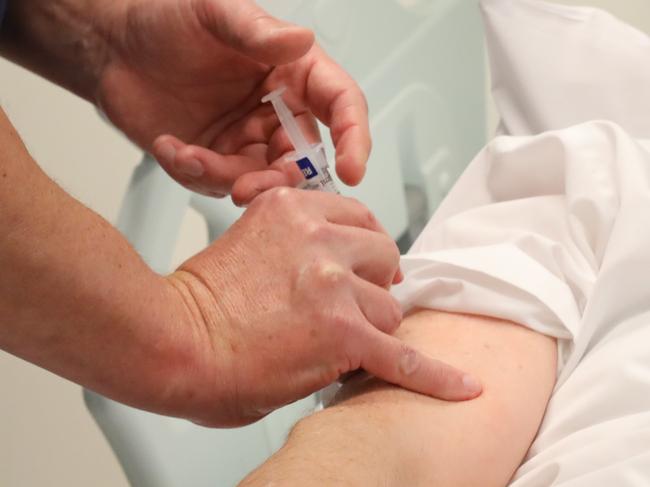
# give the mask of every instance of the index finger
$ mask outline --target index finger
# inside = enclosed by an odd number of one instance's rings
[[[453,401],[462,401],[476,398],[482,391],[481,385],[471,376],[443,362],[434,359],[414,349],[397,338],[382,333],[374,328],[368,327],[368,336],[364,342],[367,347],[362,358],[362,368],[378,378],[409,390],[444,400]]]
[[[361,89],[354,79],[319,48],[315,46],[313,55],[316,56],[307,79],[305,98],[310,109],[321,122],[328,126],[336,151],[336,170],[340,180],[349,185],[358,185],[365,174],[367,161],[370,155],[372,143],[370,133],[367,101]]]

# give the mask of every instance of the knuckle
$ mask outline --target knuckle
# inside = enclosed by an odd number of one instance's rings
[[[301,207],[296,200],[298,191],[292,188],[284,187],[276,187],[267,190],[255,197],[247,209],[250,211],[273,215],[272,218],[285,218],[287,213],[295,213],[297,217],[300,213],[296,211]],[[292,219],[288,222],[292,222],[296,219]]]
[[[274,190],[269,190],[261,193],[254,198],[251,202],[248,207],[248,211],[255,211],[265,207],[269,206],[271,196],[270,193]]]
[[[318,284],[327,286],[331,285],[336,286],[340,285],[342,281],[346,279],[348,274],[345,268],[336,262],[323,258],[315,260],[312,267],[312,274]]]
[[[341,330],[345,332],[352,326],[353,320],[345,313],[334,313],[330,318],[330,322],[331,326],[338,330]]]
[[[357,199],[353,198],[349,198],[350,203],[353,211],[357,214],[360,221],[364,227],[370,228],[374,228],[377,224],[377,220],[373,212],[365,205]]]
[[[329,307],[322,304],[329,302],[341,302],[341,291],[347,287],[346,283],[349,278],[350,271],[336,262],[323,257],[319,257],[305,264],[298,269],[295,283],[295,287],[301,303],[308,304],[313,307],[316,313],[322,313]]]
[[[378,223],[377,219],[372,211],[365,207],[364,207],[361,214],[362,220],[367,228],[375,228],[378,224]]]
[[[295,201],[297,192],[295,189],[286,187],[276,187],[266,191],[264,194],[267,201],[271,205],[276,208],[281,208],[293,204]]]
[[[250,27],[251,25],[251,33],[257,32],[261,26],[266,26],[271,23],[275,22],[274,17],[265,12],[253,14],[255,16],[251,20]]]
[[[317,257],[299,268],[297,279],[297,288],[300,290],[303,297],[308,296],[310,302],[329,300],[335,299],[333,293],[342,289],[342,285],[347,281],[350,271],[336,262],[324,257]]]
[[[327,237],[330,232],[329,226],[323,221],[317,221],[311,219],[307,219],[301,223],[301,232],[304,237],[311,241],[321,241],[327,238]]]
[[[406,344],[402,344],[400,347],[399,372],[404,376],[410,376],[417,372],[421,365],[421,359],[419,354],[412,348]]]

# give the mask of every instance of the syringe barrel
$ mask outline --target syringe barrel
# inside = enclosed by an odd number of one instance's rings
[[[323,191],[338,194],[340,193],[330,173],[322,144],[317,144],[311,148],[308,152],[303,154],[295,153],[289,159],[295,160],[305,179],[299,186],[301,189]]]
[[[297,151],[304,152],[308,151],[310,147],[309,143],[304,136],[293,114],[284,101],[282,95],[287,89],[283,87],[271,93],[263,98],[262,101],[272,103],[280,122],[293,146]]]
[[[308,150],[309,145],[302,134],[296,120],[285,104],[272,101],[273,104],[276,110],[279,119],[292,145],[298,150]]]
[[[271,102],[284,129],[296,152],[287,159],[295,161],[306,179],[299,187],[304,189],[324,191],[339,194],[328,168],[326,155],[322,144],[310,145],[304,136],[293,114],[283,100],[282,95],[287,88],[283,87],[274,91],[263,98],[262,103]]]

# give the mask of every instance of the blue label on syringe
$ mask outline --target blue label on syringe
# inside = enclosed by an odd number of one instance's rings
[[[307,158],[304,158],[297,161],[297,163],[305,178],[308,180],[318,176],[318,172],[315,168],[311,161]]]

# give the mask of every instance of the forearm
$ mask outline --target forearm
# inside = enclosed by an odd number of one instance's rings
[[[70,197],[48,178],[32,160],[0,109],[0,270],[0,348],[113,398],[138,406],[151,408],[170,400],[169,395],[177,393],[175,381],[190,369],[192,362],[187,345],[192,337],[180,336],[180,325],[187,323],[175,291],[166,280],[151,271],[117,231],[101,218]]]
[[[360,375],[345,385],[336,405],[304,420],[296,426],[285,447],[246,480],[240,487],[261,487],[275,482],[284,486],[314,485],[355,486],[359,485],[456,487],[467,486],[504,487],[524,456],[535,435],[554,383],[556,354],[553,340],[513,324],[485,318],[429,312],[423,312],[408,318],[398,333],[406,342],[479,377],[484,385],[484,393],[476,400],[458,403],[450,403],[415,394]]]
[[[108,56],[108,33],[102,30],[96,21],[105,15],[103,1],[89,0],[10,0],[3,28],[0,32],[0,54],[90,101],[95,102],[98,77]]]
[[[327,409],[303,420],[294,427],[285,446],[242,482],[238,487],[267,487],[271,485],[280,485],[284,487],[315,486],[342,487],[372,486],[397,487],[406,485],[413,486],[418,484],[406,482],[401,473],[408,468],[401,463],[403,459],[398,454],[400,445],[395,443],[395,431],[388,431],[378,415],[368,415],[366,411],[354,410]]]

